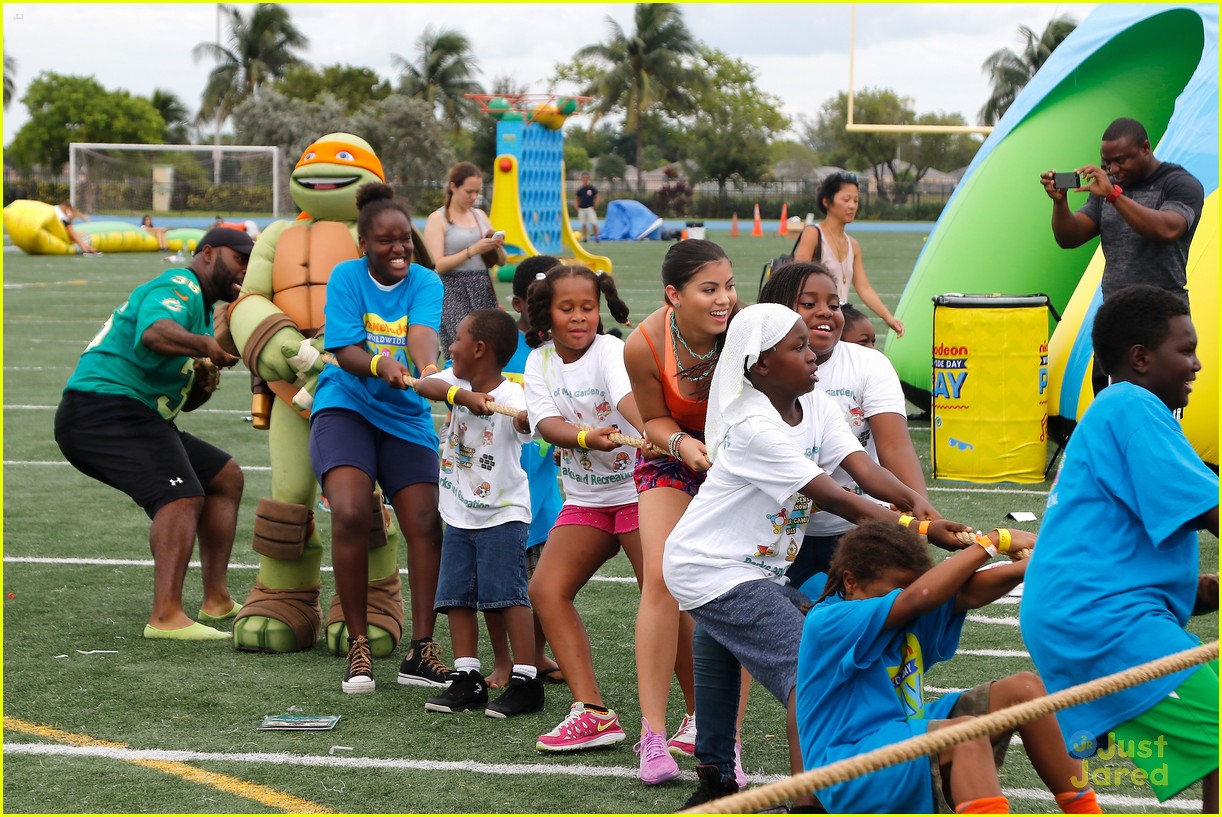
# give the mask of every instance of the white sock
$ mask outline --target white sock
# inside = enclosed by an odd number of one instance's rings
[[[460,672],[481,672],[481,663],[479,658],[475,657],[462,657],[455,659],[454,664],[455,671]]]
[[[537,670],[534,665],[514,664],[512,668],[512,674],[520,675],[532,680],[537,677]]]

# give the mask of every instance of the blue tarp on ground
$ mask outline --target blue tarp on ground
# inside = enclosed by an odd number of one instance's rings
[[[608,204],[604,223],[600,233],[600,240],[626,240],[661,239],[663,219],[652,212],[644,205],[634,200],[615,200]]]

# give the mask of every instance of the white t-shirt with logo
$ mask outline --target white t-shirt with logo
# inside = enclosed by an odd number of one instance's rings
[[[906,418],[906,402],[899,379],[891,363],[882,352],[852,343],[838,342],[828,360],[819,364],[817,389],[830,397],[840,408],[842,415],[859,442],[874,461],[879,462],[876,445],[869,424],[870,418],[885,413],[894,413]],[[811,515],[806,530],[807,535],[818,536],[838,535],[852,528],[853,524],[825,510]],[[838,467],[830,474],[840,485],[870,499],[843,468]]]
[[[554,416],[578,426],[596,428],[614,425],[626,436],[642,436],[617,410],[618,403],[632,391],[623,356],[624,341],[610,335],[598,335],[582,357],[571,364],[564,364],[550,341],[532,351],[527,360],[524,373],[528,414],[533,430],[543,420]],[[628,446],[620,446],[610,452],[562,449],[560,473],[566,504],[583,507],[602,508],[635,503],[638,495],[632,478],[636,450]]]
[[[796,426],[788,426],[778,415],[750,419],[732,426],[701,488],[666,541],[663,564],[665,583],[682,611],[697,608],[744,582],[763,579],[786,583],[785,573],[801,547],[805,525],[812,502],[797,491],[822,473],[831,473],[846,456],[863,450],[842,419],[839,408],[822,393],[813,392],[799,399],[804,419]]]
[[[440,453],[439,512],[446,524],[469,530],[486,529],[509,522],[531,522],[531,509],[528,480],[521,466],[521,447],[530,441],[530,435],[518,432],[513,426],[513,418],[500,414],[478,416],[459,404],[452,410],[449,426],[443,430]],[[506,379],[490,393],[496,403],[520,410],[526,407],[522,386]],[[429,376],[471,391],[471,383],[455,376],[451,368]]]

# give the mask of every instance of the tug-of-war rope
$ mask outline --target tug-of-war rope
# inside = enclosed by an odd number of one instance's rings
[[[1029,701],[943,728],[793,776],[785,780],[711,801],[682,813],[713,813],[734,814],[751,813],[821,788],[840,783],[895,765],[937,753],[966,741],[1008,730],[1059,710],[1079,704],[1214,660],[1219,656],[1219,643],[1215,641]]]
[[[652,445],[642,438],[623,434],[618,432],[612,432],[609,436],[610,441],[622,445],[643,449]],[[519,410],[505,405],[490,401],[487,405],[491,412],[514,418],[518,417]],[[324,362],[329,365],[341,366],[332,353],[324,352],[320,354]],[[404,375],[402,380],[406,387],[413,388],[420,380],[409,375]],[[654,447],[656,451],[665,452]]]

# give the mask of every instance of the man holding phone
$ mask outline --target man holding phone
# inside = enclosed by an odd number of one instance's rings
[[[1155,159],[1145,127],[1133,118],[1116,118],[1102,135],[1100,166],[1087,165],[1077,169],[1078,185],[1071,185],[1072,175],[1051,170],[1041,174],[1041,182],[1053,204],[1051,227],[1059,247],[1073,250],[1098,235],[1106,262],[1101,283],[1104,300],[1122,288],[1136,284],[1149,284],[1168,290],[1187,302],[1186,267],[1189,248],[1200,217],[1204,199],[1202,184],[1182,167]],[[1077,212],[1068,209],[1067,190],[1091,193],[1085,204]],[[1096,367],[1092,380],[1096,394],[1106,383],[1106,377]]]

